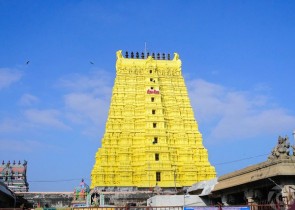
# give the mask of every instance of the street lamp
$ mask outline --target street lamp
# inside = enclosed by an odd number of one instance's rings
[[[176,165],[172,165],[173,169],[173,174],[174,172],[173,176],[174,174],[174,182],[175,192],[177,195],[176,181]]]
[[[295,145],[295,130],[293,130],[293,134],[292,132],[294,141],[294,147]]]

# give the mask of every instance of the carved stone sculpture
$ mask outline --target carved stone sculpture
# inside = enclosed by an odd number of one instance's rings
[[[284,137],[279,136],[278,139],[278,144],[275,146],[270,155],[268,158],[268,159],[273,160],[271,159],[285,158],[289,158],[290,154],[290,145],[288,136]],[[292,150],[294,151],[294,149]],[[292,153],[294,154],[294,152]],[[292,147],[293,149],[293,146]]]

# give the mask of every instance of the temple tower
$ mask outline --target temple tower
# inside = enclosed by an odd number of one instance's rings
[[[23,165],[19,160],[18,163],[14,160],[11,164],[9,160],[6,164],[3,159],[2,164],[0,164],[0,181],[2,181],[11,191],[16,192],[28,192],[29,188],[29,185],[27,181],[27,175],[26,177],[27,167],[27,161],[24,161]]]
[[[149,188],[157,185],[163,188],[169,188],[189,186],[197,182],[210,179],[216,176],[215,168],[208,162],[208,153],[202,143],[202,136],[198,129],[185,84],[181,71],[181,61],[178,54],[174,52],[174,58],[170,61],[170,55],[160,54],[150,56],[143,53],[140,55],[131,53],[130,59],[127,51],[124,58],[121,50],[117,52],[116,75],[105,133],[102,142],[102,146],[98,150],[95,157],[96,161],[91,174],[91,188],[98,187],[128,187]]]

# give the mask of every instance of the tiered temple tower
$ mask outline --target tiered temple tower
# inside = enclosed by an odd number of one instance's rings
[[[6,164],[3,159],[2,164],[0,164],[0,181],[2,181],[11,191],[16,192],[28,192],[29,188],[29,184],[28,184],[26,175],[27,167],[27,161],[25,161],[22,165],[20,161],[17,164],[15,160],[11,164],[9,160]]]
[[[91,174],[91,188],[98,187],[128,187],[149,188],[157,185],[163,188],[169,188],[189,186],[197,182],[210,179],[216,176],[215,168],[208,162],[208,153],[202,143],[202,136],[198,129],[185,84],[181,71],[181,61],[178,54],[174,52],[174,58],[170,61],[170,55],[160,54],[155,55],[132,53],[129,59],[128,52],[123,58],[121,50],[117,52],[116,77],[104,136],[102,140],[102,147],[98,149],[95,157],[96,161]]]

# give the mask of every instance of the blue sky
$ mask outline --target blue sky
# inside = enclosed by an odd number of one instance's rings
[[[82,177],[90,184],[90,175],[94,162],[94,156],[101,142],[110,101],[112,88],[115,76],[115,54],[116,50],[143,51],[145,41],[148,51],[169,53],[178,52],[183,64],[182,69],[198,124],[211,162],[216,168],[218,176],[267,159],[267,155],[275,145],[279,135],[288,135],[293,143],[292,132],[295,128],[294,88],[295,72],[295,5],[294,1],[155,1],[42,1],[30,0],[24,1],[0,0],[0,160],[28,160],[28,179],[30,183],[30,191],[72,191]]]

